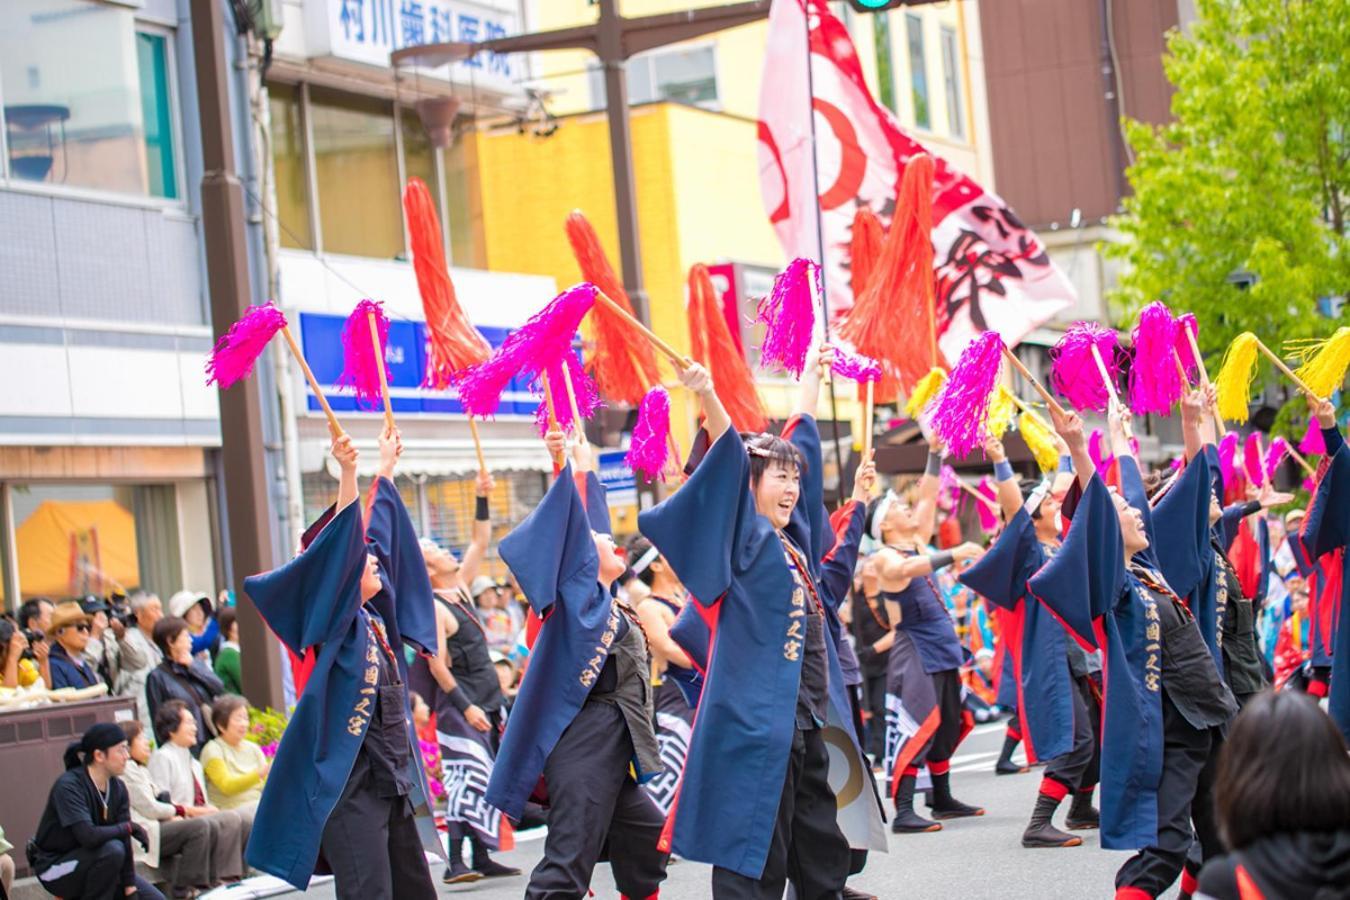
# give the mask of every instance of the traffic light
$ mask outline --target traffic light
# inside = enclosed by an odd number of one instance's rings
[[[864,13],[880,12],[908,6],[916,6],[941,1],[939,0],[848,0],[850,7],[857,12]]]

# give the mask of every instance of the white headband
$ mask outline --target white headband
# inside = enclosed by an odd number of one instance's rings
[[[638,575],[647,570],[650,566],[659,556],[659,550],[654,544],[637,560],[631,566],[634,575]]]
[[[882,543],[882,525],[891,505],[899,499],[893,490],[889,490],[879,499],[874,510],[869,536],[878,543]]]
[[[1030,515],[1034,515],[1049,493],[1052,486],[1052,478],[1046,475],[1039,483],[1027,499],[1024,508]]]

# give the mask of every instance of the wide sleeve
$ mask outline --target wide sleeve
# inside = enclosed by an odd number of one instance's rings
[[[540,503],[499,545],[500,555],[507,564],[535,613],[542,617],[557,603],[578,605],[594,595],[598,585],[599,560],[591,533],[590,523],[577,490],[569,463],[558,476]]]
[[[819,577],[818,566],[828,548],[829,533],[827,527],[823,496],[823,457],[818,424],[812,416],[798,414],[786,423],[781,436],[795,446],[802,456],[805,465],[800,473],[799,497],[786,530],[792,540],[805,550],[813,576]]]
[[[388,609],[376,609],[387,622],[392,612],[402,640],[411,641],[427,652],[434,652],[437,645],[435,606],[432,589],[415,527],[394,484],[385,477],[377,477],[371,490],[366,535],[368,548],[379,560]]]
[[[1221,547],[1227,552],[1231,547],[1238,534],[1242,521],[1248,516],[1258,512],[1261,508],[1260,501],[1243,501],[1223,508],[1217,527],[1218,535]]]
[[[612,535],[612,523],[607,502],[607,490],[594,471],[582,473],[575,473],[574,478],[592,530],[598,533]]]
[[[1045,561],[1046,555],[1036,536],[1034,522],[1024,507],[1016,513],[983,557],[959,576],[961,582],[999,607],[1011,610],[1025,597],[1028,582]]]
[[[1170,587],[1179,597],[1187,597],[1197,588],[1213,564],[1214,554],[1210,531],[1209,514],[1213,485],[1206,456],[1201,453],[1191,460],[1153,510],[1152,528],[1148,536],[1159,569]]]
[[[1303,525],[1301,536],[1307,551],[1314,560],[1327,553],[1346,546],[1350,541],[1350,451],[1346,450],[1344,442],[1338,429],[1322,429],[1327,452],[1324,463],[1325,471],[1319,481]]]
[[[822,558],[820,564],[819,585],[827,601],[837,610],[849,595],[857,560],[866,512],[865,505],[855,500],[851,500],[829,517],[830,533],[833,542]]]
[[[1087,646],[1098,646],[1094,625],[1095,620],[1109,612],[1123,591],[1126,576],[1123,543],[1117,511],[1109,493],[1099,475],[1094,475],[1079,500],[1069,531],[1060,549],[1029,581],[1030,591],[1055,614],[1078,639]]]
[[[715,441],[694,473],[673,495],[654,507],[639,514],[639,531],[655,545],[688,590],[702,605],[714,605],[731,586],[734,566],[746,551],[746,544],[753,535],[757,514],[749,488],[749,458],[739,434],[730,428]]]
[[[297,655],[346,631],[360,607],[360,582],[362,570],[367,562],[360,503],[352,502],[335,514],[304,551],[283,566],[266,573],[245,578],[244,588],[271,629]]]

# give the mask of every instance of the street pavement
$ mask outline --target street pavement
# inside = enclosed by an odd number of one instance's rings
[[[852,886],[872,892],[884,900],[980,900],[996,898],[1000,900],[1089,900],[1113,897],[1113,876],[1128,854],[1100,849],[1096,831],[1077,833],[1085,838],[1081,848],[1027,850],[1020,847],[1020,836],[1032,808],[1040,779],[1039,768],[1022,775],[995,777],[992,770],[1003,741],[1002,724],[979,726],[967,739],[953,760],[953,791],[960,800],[987,808],[984,817],[948,822],[941,832],[889,837],[890,853],[872,853],[865,871],[849,881]],[[517,849],[497,856],[501,861],[522,869],[527,874],[517,878],[491,880],[458,887],[441,886],[441,895],[469,900],[505,900],[522,897],[528,872],[542,856],[542,834],[520,834]],[[661,891],[662,900],[707,900],[710,896],[710,866],[682,861],[673,863]],[[607,864],[596,867],[592,887],[596,900],[617,900],[618,896]],[[332,898],[331,886],[311,888],[306,897]],[[1062,824],[1064,806],[1055,821]]]

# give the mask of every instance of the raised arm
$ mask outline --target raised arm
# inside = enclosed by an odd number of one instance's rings
[[[1206,442],[1203,435],[1202,422],[1207,422],[1209,418],[1205,415],[1207,396],[1201,388],[1184,394],[1181,402],[1182,428],[1185,451],[1185,457],[1188,463],[1202,452]]]
[[[915,506],[915,513],[918,524],[918,540],[925,544],[930,543],[936,530],[937,504],[940,482],[943,447],[935,436],[928,440],[930,449],[926,460],[925,471],[919,482]]]
[[[679,373],[680,382],[688,389],[699,397],[705,421],[704,425],[711,443],[715,443],[722,434],[731,428],[730,418],[720,400],[716,395],[711,377],[704,367],[696,363]]]
[[[985,453],[993,464],[994,474],[999,504],[1003,512],[1005,522],[1010,522],[1023,505],[1024,499],[1011,466],[1008,462],[1003,444],[1000,439],[990,436],[985,443]]]
[[[834,362],[834,348],[828,343],[823,343],[811,350],[808,354],[799,385],[798,399],[794,407],[794,415],[804,415],[816,418],[821,385],[825,373]]]
[[[471,540],[464,552],[461,564],[462,579],[469,585],[478,575],[490,545],[491,537],[491,524],[489,500],[495,487],[495,481],[490,472],[483,471],[478,473],[476,484],[475,517],[471,533]]]
[[[1062,413],[1051,407],[1050,412],[1056,432],[1064,443],[1073,464],[1073,469],[1081,488],[1086,490],[1096,472],[1096,468],[1090,453],[1081,417],[1075,412],[1065,409]]]
[[[359,454],[352,442],[350,435],[343,433],[332,442],[331,453],[340,465],[340,471],[338,496],[335,506],[335,513],[341,511],[359,497],[356,468]]]

